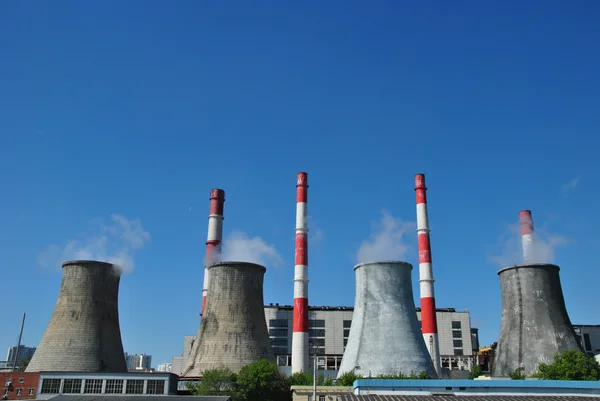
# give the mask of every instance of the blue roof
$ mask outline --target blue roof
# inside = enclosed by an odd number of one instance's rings
[[[577,389],[600,389],[600,381],[578,381],[556,380],[438,380],[384,379],[358,379],[353,382],[353,387],[382,387],[387,388],[391,387],[400,388],[411,388],[418,387],[424,389],[428,388],[453,387],[488,388],[561,388],[566,389],[570,388]]]

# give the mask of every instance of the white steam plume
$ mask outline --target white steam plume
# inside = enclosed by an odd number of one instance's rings
[[[407,253],[413,249],[406,237],[409,235],[416,235],[416,223],[404,221],[393,216],[387,211],[383,209],[381,219],[373,225],[373,229],[369,239],[363,241],[357,253],[357,259],[358,263],[373,261],[389,260],[404,261]]]
[[[506,231],[500,236],[499,241],[495,246],[499,249],[496,255],[489,256],[489,260],[497,264],[501,267],[507,267],[524,263],[520,225],[518,223],[508,225]],[[531,259],[526,263],[555,263],[556,248],[567,244],[571,241],[563,236],[548,232],[542,228],[536,227],[533,233],[533,241],[531,245]]]
[[[234,231],[223,241],[221,261],[230,261],[249,262],[259,264],[265,266],[269,265],[275,267],[282,265],[283,260],[274,245],[266,243],[261,237],[250,237],[244,233],[239,231]]]
[[[76,238],[68,240],[64,246],[52,245],[41,252],[38,258],[38,264],[44,268],[59,269],[63,261],[74,260],[92,260],[103,261],[115,264],[120,270],[122,274],[132,273],[134,266],[133,252],[143,248],[150,240],[150,235],[142,226],[138,219],[130,220],[121,215],[113,214],[108,224],[100,223],[99,227],[92,229]]]

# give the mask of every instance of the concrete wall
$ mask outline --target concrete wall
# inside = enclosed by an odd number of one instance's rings
[[[119,325],[118,296],[120,277],[113,265],[104,262],[88,261],[75,261],[63,263],[62,281],[58,299],[52,316],[40,343],[27,368],[27,372],[46,371],[127,372]]]
[[[366,377],[382,375],[394,375],[400,373],[407,374],[425,372],[431,377],[437,377],[422,335],[415,309],[411,277],[412,265],[403,262],[384,261],[363,263],[355,266],[356,282],[355,308],[349,339],[343,357],[339,374],[356,369],[357,374]]]
[[[238,262],[219,262],[208,267],[210,275],[207,300],[203,317],[185,369],[182,376],[187,377],[201,377],[203,370],[226,367],[236,372],[246,365],[261,359],[275,360],[272,350],[264,314],[263,291],[263,280],[266,269],[260,265]]]
[[[582,350],[578,343],[566,309],[561,286],[558,266],[546,264],[534,264],[509,267],[499,271],[502,301],[502,312],[500,333],[494,361],[492,375],[498,377],[507,377],[518,368],[524,368],[523,373],[529,375],[536,373],[539,363],[552,363],[555,353],[567,350]]]

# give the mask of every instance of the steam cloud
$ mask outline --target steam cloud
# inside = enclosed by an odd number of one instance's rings
[[[505,267],[524,263],[520,226],[516,223],[508,226],[504,234],[500,236],[500,240],[497,245],[500,249],[499,254],[489,257],[490,261],[494,262],[501,267]],[[531,258],[527,263],[555,263],[556,249],[567,244],[570,240],[563,236],[547,232],[542,228],[536,227],[533,234],[533,242],[531,245]]]
[[[122,275],[132,273],[134,266],[133,252],[143,248],[150,240],[150,235],[142,226],[139,220],[130,220],[121,215],[113,214],[108,224],[100,223],[100,226],[88,233],[81,235],[77,238],[68,240],[64,246],[52,245],[40,253],[37,264],[45,268],[56,269],[66,260],[92,260],[103,261],[115,264],[120,270]]]
[[[357,259],[358,263],[370,261],[392,260],[403,261],[407,253],[412,250],[412,247],[405,237],[416,232],[416,223],[403,221],[393,216],[387,211],[383,210],[381,219],[373,225],[373,229],[369,239],[363,241],[357,253]]]
[[[280,266],[284,261],[273,245],[267,243],[260,237],[250,237],[243,232],[237,231],[232,233],[223,241],[221,261],[238,261],[255,263],[265,266],[270,265],[274,267]]]

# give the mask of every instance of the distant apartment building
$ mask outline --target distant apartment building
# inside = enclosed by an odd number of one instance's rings
[[[156,371],[159,372],[171,372],[172,368],[172,362],[165,362],[167,363],[158,364],[157,367]]]
[[[148,371],[152,370],[151,366],[151,362],[152,356],[144,354],[138,354],[130,355],[125,352],[125,357],[128,371],[133,372],[140,372]]]
[[[30,361],[36,349],[35,347],[28,347],[21,345],[18,349],[19,351],[17,355],[17,347],[13,346],[9,347],[5,361],[0,361],[0,371],[9,371],[13,370],[13,366],[15,363],[15,356],[17,359],[16,365],[18,370],[20,364]]]

